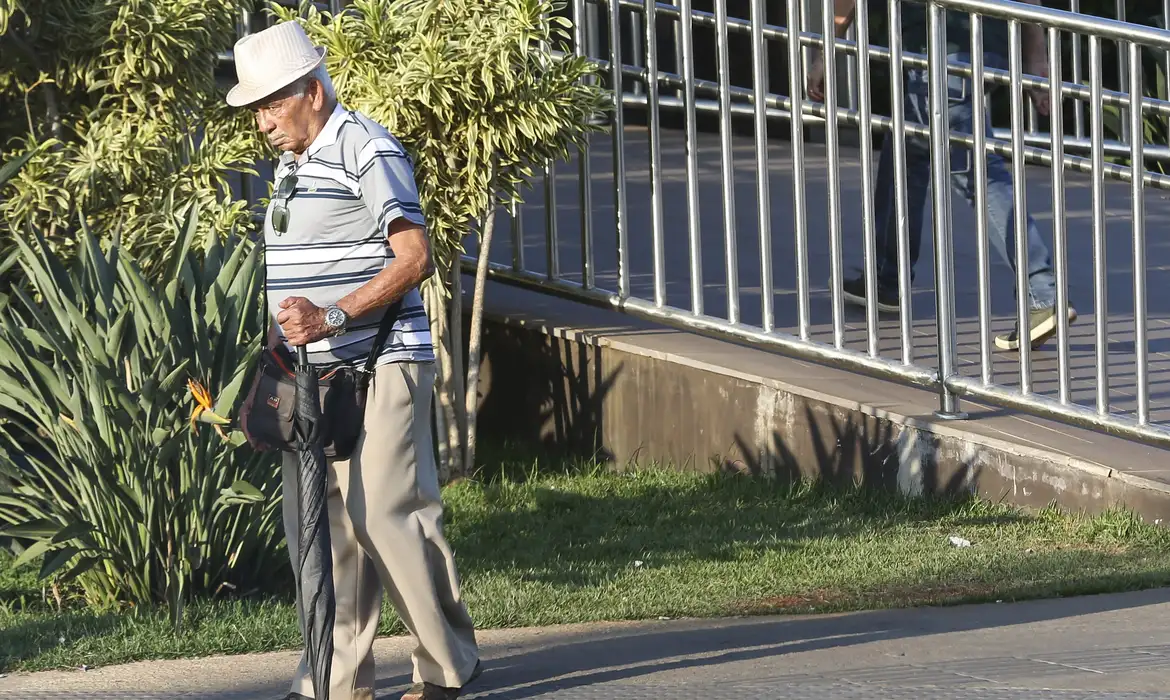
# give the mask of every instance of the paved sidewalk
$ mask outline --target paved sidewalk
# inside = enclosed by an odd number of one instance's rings
[[[726,697],[747,700],[1089,700],[1140,700],[1170,697],[1170,588],[1143,592],[1024,603],[870,612],[828,616],[662,621],[481,632],[486,671],[464,697],[504,700],[676,699]],[[16,675],[0,680],[0,700],[55,698],[202,698],[206,700],[276,700],[282,696],[296,656],[293,652],[259,655],[145,663],[89,671]],[[378,640],[379,698],[397,698],[409,681],[409,640],[394,638]]]

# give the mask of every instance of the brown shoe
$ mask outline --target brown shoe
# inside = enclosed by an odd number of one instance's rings
[[[401,698],[401,700],[455,700],[461,693],[462,687],[446,687],[428,682],[415,683]],[[478,678],[482,672],[482,662],[478,660],[476,666],[464,687]]]

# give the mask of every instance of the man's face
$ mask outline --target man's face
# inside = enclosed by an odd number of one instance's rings
[[[310,129],[316,114],[323,107],[324,97],[320,83],[311,79],[302,96],[296,96],[297,89],[294,84],[251,106],[256,118],[258,127],[273,147],[280,151],[291,151],[299,155],[307,148],[311,141]]]

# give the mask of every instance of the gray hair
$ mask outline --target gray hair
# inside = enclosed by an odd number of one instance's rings
[[[336,93],[330,76],[324,63],[322,63],[309,74],[299,79],[295,84],[294,96],[299,97],[303,97],[306,93],[310,81],[315,80],[319,82],[322,87],[326,98],[331,101],[336,99]]]

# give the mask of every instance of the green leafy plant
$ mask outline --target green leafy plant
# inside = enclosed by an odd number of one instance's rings
[[[271,7],[280,20],[300,20],[312,39],[328,48],[327,64],[343,105],[360,110],[387,127],[410,151],[435,258],[436,274],[423,288],[440,362],[436,407],[440,457],[445,478],[470,470],[474,464],[481,321],[487,265],[497,208],[518,200],[520,186],[531,179],[535,168],[569,156],[597,126],[591,122],[609,103],[607,92],[591,79],[597,68],[585,59],[567,53],[569,20],[558,15],[565,3],[549,0],[354,0],[345,12],[333,17],[306,3],[298,9]],[[460,261],[467,236],[479,236],[479,262],[467,350],[467,374],[463,375],[462,309],[460,299]]]
[[[117,238],[103,251],[97,235],[81,223],[78,254],[68,266],[37,231],[16,239],[15,261],[24,279],[0,305],[0,406],[6,418],[0,429],[0,467],[11,483],[0,495],[0,533],[27,543],[18,563],[41,561],[41,576],[77,582],[91,606],[167,604],[177,626],[189,594],[239,593],[270,587],[288,564],[280,529],[279,471],[271,455],[253,452],[238,432],[223,432],[217,414],[230,412],[248,386],[266,328],[259,247],[240,236],[199,235],[197,205],[179,213],[184,226],[172,232],[161,283],[146,278],[136,260],[119,246]],[[196,429],[200,421],[216,424],[217,431]]]
[[[34,224],[40,227],[53,249],[67,258],[76,252],[78,218],[106,237],[120,235],[122,248],[133,253],[148,275],[162,274],[161,261],[175,223],[169,213],[196,201],[204,213],[199,222],[201,235],[212,230],[222,236],[249,223],[248,204],[232,195],[229,186],[238,173],[250,173],[263,147],[246,115],[226,108],[215,75],[219,54],[232,46],[241,9],[251,7],[251,0],[0,0],[0,158],[11,160],[40,143],[44,146],[13,181],[9,196],[0,204],[0,219],[8,222],[11,230],[0,233],[0,250],[12,250],[11,236]]]

